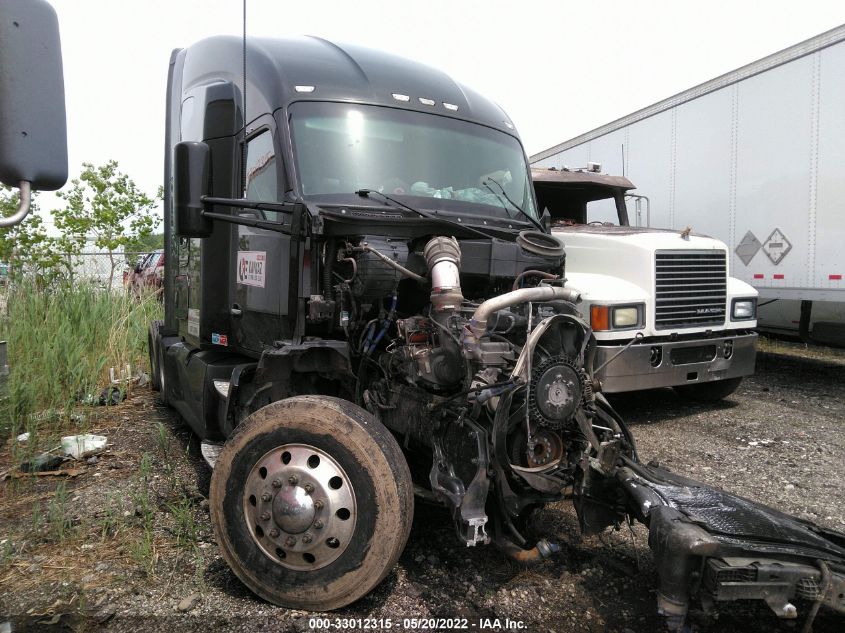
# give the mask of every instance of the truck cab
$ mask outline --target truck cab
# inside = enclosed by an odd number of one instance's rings
[[[635,186],[628,178],[599,173],[597,164],[590,170],[531,169],[539,209],[550,213],[552,230],[565,243],[567,283],[582,292],[582,312],[589,320],[598,343],[596,373],[604,392],[612,393],[673,386],[680,395],[696,399],[717,400],[735,391],[743,377],[753,373],[755,363],[757,290],[730,275],[726,244],[688,229],[676,231],[631,225],[626,202]],[[642,224],[642,205],[638,205],[635,224]]]
[[[710,262],[725,248],[713,240],[622,227],[590,226],[581,215],[551,233],[547,215],[539,214],[528,160],[513,124],[498,106],[433,68],[356,46],[315,39],[208,38],[171,57],[165,152],[165,321],[151,323],[149,337],[153,385],[204,441],[204,455],[213,466],[208,508],[223,558],[250,590],[276,605],[319,611],[341,608],[364,596],[391,571],[409,538],[416,494],[448,509],[458,541],[467,548],[495,544],[507,556],[524,563],[553,555],[560,548],[542,538],[534,547],[528,529],[531,512],[542,505],[572,498],[582,531],[589,535],[636,518],[656,530],[651,541],[661,581],[658,604],[673,630],[682,631],[693,580],[704,564],[731,572],[758,559],[758,540],[771,538],[769,525],[785,523],[815,548],[791,557],[804,562],[787,586],[778,581],[786,598],[798,593],[798,578],[817,578],[812,561],[825,557],[838,566],[845,559],[845,536],[823,537],[766,509],[723,494],[715,504],[748,519],[725,546],[710,535],[725,528],[720,516],[701,519],[687,504],[712,504],[713,490],[639,462],[634,437],[601,391],[596,364],[606,377],[617,366],[608,353],[648,354],[657,349],[658,361],[650,365],[660,380],[667,366],[681,367],[687,383],[735,377],[735,358],[751,353],[753,367],[753,319],[719,334],[708,330],[748,296],[729,285],[724,264]],[[655,265],[660,282],[686,281],[700,268],[709,274],[697,294],[720,272],[724,300],[697,316],[690,334],[677,325],[656,328],[652,294]],[[768,597],[772,584],[754,583],[742,597]],[[566,269],[566,239],[583,271]],[[708,580],[709,596],[735,575]],[[657,318],[677,317],[675,307],[664,314],[658,293]],[[668,273],[655,262],[670,254]],[[604,337],[599,348],[588,322]],[[621,199],[624,188],[611,189],[611,198]]]

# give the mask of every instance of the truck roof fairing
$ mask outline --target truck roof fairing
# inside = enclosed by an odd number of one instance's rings
[[[246,41],[247,121],[252,121],[264,114],[271,113],[296,101],[346,101],[393,107],[447,116],[482,124],[518,137],[510,118],[499,106],[438,70],[404,58],[354,45],[340,44],[312,36],[273,39],[248,37]],[[241,91],[243,84],[243,40],[234,36],[217,36],[202,40],[185,49],[182,88],[183,97],[193,88],[229,80]]]
[[[592,185],[617,188],[627,191],[636,188],[632,182],[624,177],[608,175],[585,171],[575,171],[531,167],[532,180],[536,183],[541,183],[548,186],[559,185],[563,186],[578,185]]]

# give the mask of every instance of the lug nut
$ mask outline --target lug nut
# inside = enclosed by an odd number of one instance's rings
[[[306,533],[302,538],[303,543],[308,543],[312,542],[313,538],[310,534]]]
[[[306,485],[305,483],[304,489],[306,493],[310,494],[314,491],[314,487],[311,483],[307,483]]]
[[[324,501],[319,499],[314,501],[314,505],[315,509],[320,510],[324,507]]]
[[[314,528],[317,529],[322,529],[324,525],[322,521],[323,520],[317,520],[314,524]]]
[[[272,498],[271,494],[266,492],[264,493],[263,493],[261,497],[262,501],[267,502],[269,502]]]
[[[291,475],[288,480],[291,485],[294,485],[298,483],[299,479],[297,475]]]
[[[270,519],[270,513],[265,511],[260,515],[261,520],[266,521]]]
[[[280,535],[280,531],[276,528],[272,528],[269,533],[272,538],[276,538]]]
[[[288,536],[285,542],[286,546],[292,547],[296,545],[296,538],[292,536]]]
[[[275,488],[281,488],[282,486],[282,481],[278,478],[273,480],[272,485]]]

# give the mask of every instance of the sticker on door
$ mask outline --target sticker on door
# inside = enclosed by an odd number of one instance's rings
[[[236,278],[238,284],[264,288],[265,282],[266,252],[250,251],[238,251]]]

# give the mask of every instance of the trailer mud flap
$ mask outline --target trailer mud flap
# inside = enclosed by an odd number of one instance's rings
[[[781,618],[797,618],[799,612],[793,601],[802,600],[809,606],[807,618],[812,619],[822,604],[845,614],[845,534],[824,528],[749,500],[672,473],[664,469],[623,458],[624,466],[617,470],[616,477],[624,491],[630,512],[649,527],[649,545],[653,552],[659,577],[658,609],[665,616],[670,630],[682,631],[690,600],[697,597],[706,609],[718,601],[761,599]]]

